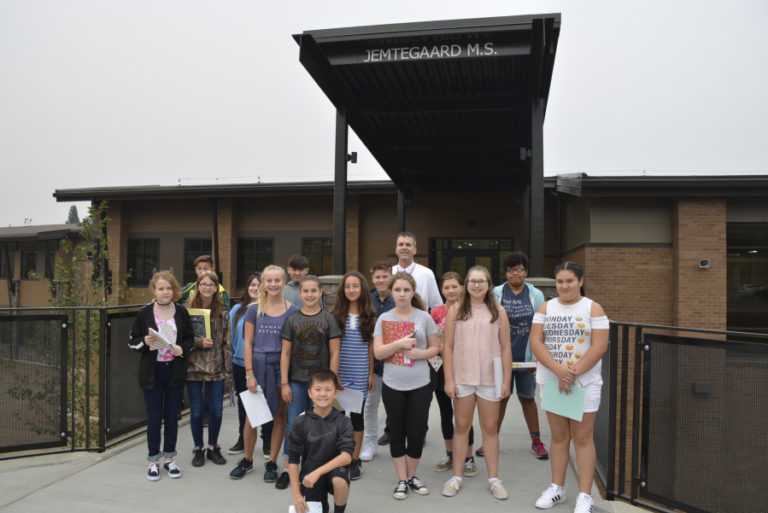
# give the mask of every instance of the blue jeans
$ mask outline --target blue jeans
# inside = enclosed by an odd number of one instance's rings
[[[143,390],[147,414],[147,429],[148,461],[153,462],[160,460],[162,456],[169,458],[175,457],[178,428],[178,416],[183,393],[183,386],[172,386],[172,369],[171,362],[156,362],[153,388]],[[161,432],[163,420],[165,424],[163,452],[160,452]]]
[[[202,418],[205,409],[209,417],[208,430],[208,445],[216,447],[222,420],[222,412],[223,408],[222,404],[224,381],[187,381],[187,392],[190,403],[190,424],[195,447],[203,447],[203,423]],[[204,398],[206,405],[203,404]]]
[[[288,458],[287,451],[288,436],[290,432],[293,422],[296,418],[308,408],[314,405],[308,395],[308,384],[300,383],[291,381],[289,383],[292,393],[292,402],[286,405],[286,431],[283,448],[286,459]]]

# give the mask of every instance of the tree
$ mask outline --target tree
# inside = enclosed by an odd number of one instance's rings
[[[78,224],[80,221],[76,205],[72,205],[69,210],[69,213],[66,222],[68,224]]]

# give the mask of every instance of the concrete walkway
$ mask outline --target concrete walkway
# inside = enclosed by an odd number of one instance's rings
[[[286,512],[291,500],[290,490],[280,490],[262,481],[263,467],[259,442],[256,450],[254,471],[238,482],[227,475],[240,457],[227,455],[227,466],[216,466],[209,461],[201,468],[191,467],[193,442],[187,421],[180,425],[177,462],[184,472],[182,479],[172,480],[163,473],[159,482],[146,481],[146,442],[143,436],[101,454],[79,453],[32,457],[0,462],[0,510],[7,513],[130,512],[141,510],[201,512]],[[510,495],[507,501],[495,501],[487,490],[486,470],[483,458],[477,458],[478,475],[464,480],[464,485],[457,497],[447,498],[440,494],[443,482],[450,477],[450,472],[435,473],[433,467],[445,453],[439,426],[439,413],[435,400],[430,411],[430,428],[418,475],[432,491],[428,496],[409,495],[405,501],[395,501],[391,495],[396,479],[387,448],[382,446],[373,461],[364,464],[363,479],[353,482],[347,512],[373,511],[468,513],[479,511],[530,512],[539,511],[532,505],[550,481],[550,461],[538,461],[529,451],[530,441],[517,400],[512,399],[502,431],[500,475]],[[225,407],[220,443],[225,449],[236,440],[237,408]],[[594,486],[595,513],[644,511],[618,501],[603,501]],[[578,492],[575,470],[570,465],[566,482],[568,503],[555,507],[553,511],[572,512]],[[549,433],[544,414],[540,411],[543,441],[548,445]]]

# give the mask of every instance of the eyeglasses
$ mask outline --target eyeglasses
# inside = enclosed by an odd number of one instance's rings
[[[486,280],[468,280],[468,284],[472,286],[482,286],[488,283],[488,281]]]
[[[526,271],[525,267],[519,266],[518,267],[512,268],[507,268],[506,272],[512,274],[522,274]]]
[[[216,286],[215,284],[201,283],[197,286],[200,288],[215,288]]]

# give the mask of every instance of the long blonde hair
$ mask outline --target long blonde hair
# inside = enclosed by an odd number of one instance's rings
[[[265,288],[266,274],[269,272],[279,272],[285,285],[287,282],[287,277],[283,268],[276,265],[269,265],[264,268],[261,277],[261,283],[259,287],[258,298],[258,304],[259,306],[257,316],[259,317],[263,316],[266,308],[267,295],[266,286]]]

